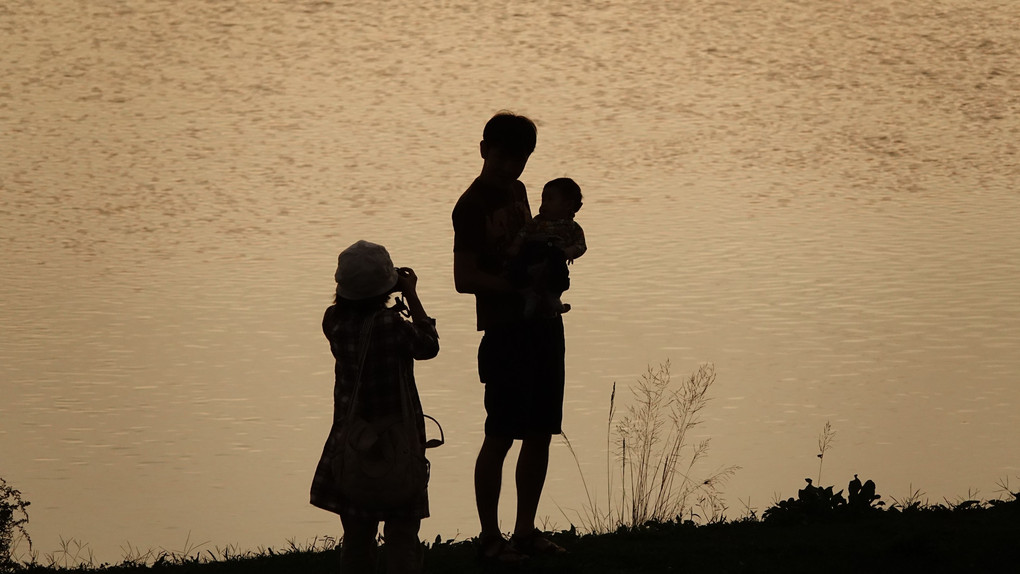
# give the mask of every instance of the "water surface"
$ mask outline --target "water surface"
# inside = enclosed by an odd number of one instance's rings
[[[580,181],[586,202],[579,216],[591,248],[571,269],[565,426],[590,483],[604,480],[606,419],[611,385],[629,385],[648,367],[669,359],[678,377],[712,361],[719,375],[700,435],[714,440],[704,473],[731,463],[744,467],[725,488],[731,516],[795,493],[805,476],[817,476],[817,435],[828,420],[839,434],[824,463],[823,482],[843,484],[856,472],[877,482],[880,494],[903,497],[913,485],[937,501],[976,490],[993,497],[997,479],[1017,476],[1020,383],[1020,267],[1017,50],[1020,8],[1013,2],[707,2],[670,3],[533,1],[494,6],[465,2],[396,2],[373,6],[341,2],[14,2],[0,6],[0,265],[0,474],[32,500],[30,530],[40,552],[56,550],[59,535],[89,542],[100,560],[117,560],[126,545],[181,550],[187,541],[250,548],[339,533],[338,520],[306,504],[308,483],[329,424],[333,364],[318,324],[330,297],[336,252],[361,237],[388,245],[398,263],[416,267],[426,307],[439,319],[442,353],[417,369],[425,408],[443,423],[449,441],[433,457],[433,516],[423,524],[423,536],[471,536],[476,531],[470,477],[484,416],[476,377],[473,302],[453,291],[450,209],[480,167],[477,145],[485,119],[504,107],[528,114],[539,123],[539,145],[523,177],[536,207],[542,182],[565,175]],[[560,528],[583,502],[575,462],[557,442],[541,515]],[[513,523],[508,487],[503,522]]]

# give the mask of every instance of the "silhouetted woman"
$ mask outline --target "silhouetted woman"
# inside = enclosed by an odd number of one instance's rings
[[[350,574],[374,571],[378,522],[384,522],[386,572],[415,573],[421,571],[422,553],[418,535],[421,519],[429,516],[427,489],[406,505],[385,510],[366,508],[355,497],[341,491],[333,471],[332,454],[336,452],[336,435],[347,414],[354,388],[358,381],[363,329],[371,316],[371,332],[361,372],[357,402],[360,415],[369,420],[401,413],[402,386],[409,392],[415,423],[423,446],[425,442],[424,418],[413,374],[413,361],[434,358],[439,350],[435,321],[427,315],[416,293],[417,276],[410,268],[395,268],[387,251],[383,246],[359,240],[339,254],[336,276],[337,286],[335,303],[325,311],[322,327],[335,359],[334,421],[311,486],[311,504],[340,515],[344,533],[341,554],[341,573]],[[406,305],[387,306],[394,291],[402,293]],[[403,317],[402,310],[410,316],[410,322]]]

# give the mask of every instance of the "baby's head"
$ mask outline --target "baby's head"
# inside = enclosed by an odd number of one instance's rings
[[[579,185],[570,178],[559,178],[550,181],[544,186],[542,194],[542,202],[539,212],[545,216],[555,219],[571,219],[582,206],[582,194]]]

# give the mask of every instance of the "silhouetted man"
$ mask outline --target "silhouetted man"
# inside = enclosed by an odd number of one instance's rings
[[[525,318],[524,299],[519,290],[506,278],[507,250],[532,216],[524,185],[518,179],[535,147],[537,130],[531,119],[503,111],[487,122],[479,150],[484,163],[480,174],[462,195],[453,210],[454,240],[454,275],[457,292],[475,294],[478,331],[484,331],[478,353],[479,377],[485,385],[485,437],[475,465],[475,493],[480,522],[479,553],[481,558],[506,563],[519,562],[531,554],[566,552],[535,528],[535,516],[547,472],[551,435],[561,433],[564,380],[564,330],[561,316]],[[509,542],[504,539],[498,524],[498,505],[504,459],[515,439],[523,441],[516,469],[517,511],[513,534]]]

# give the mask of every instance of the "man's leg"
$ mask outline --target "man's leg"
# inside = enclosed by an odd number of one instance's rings
[[[384,533],[384,554],[387,574],[419,574],[422,570],[423,552],[418,534],[421,523],[421,519],[392,519],[384,521],[383,529]]]
[[[541,434],[525,438],[522,443],[516,470],[517,500],[517,515],[514,534],[518,536],[530,536],[534,530],[537,510],[547,472],[551,434]]]
[[[486,435],[476,461],[475,472],[474,476],[476,501],[481,527],[482,538],[500,535],[498,516],[498,504],[501,487],[503,464],[506,456],[513,443],[513,439]]]
[[[340,561],[341,566],[340,570],[345,574],[358,574],[374,572],[376,557],[376,538],[378,531],[378,521],[367,519],[341,516],[343,534]]]

